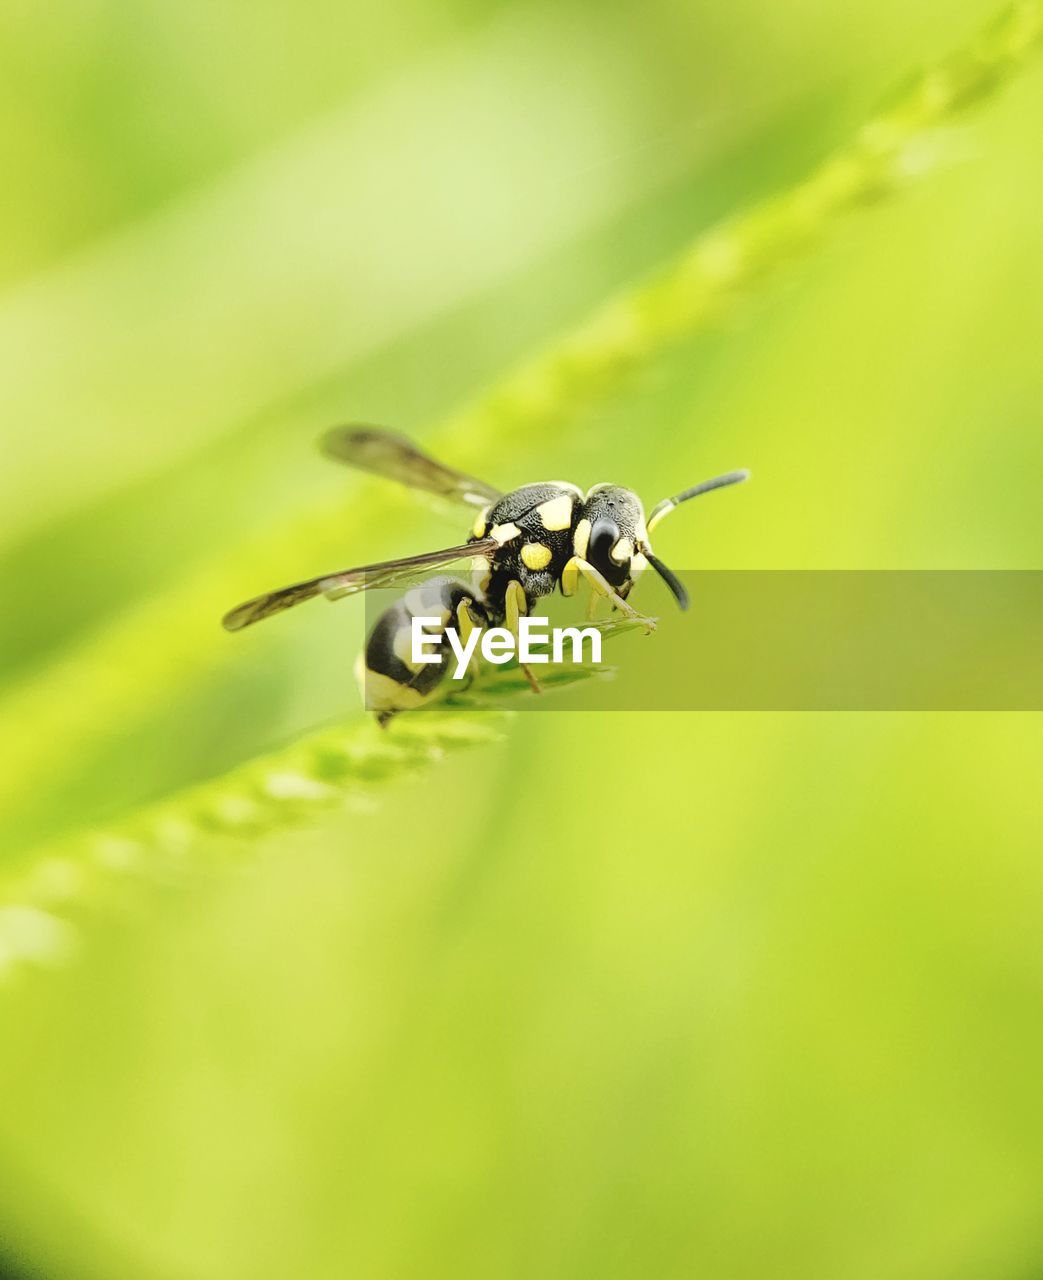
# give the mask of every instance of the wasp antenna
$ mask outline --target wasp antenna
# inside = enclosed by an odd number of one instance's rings
[[[645,547],[643,553],[648,562],[666,584],[675,598],[680,609],[685,611],[689,606],[689,597],[685,588],[677,576],[660,560]]]
[[[656,505],[647,519],[648,532],[678,506],[687,501],[704,493],[746,481],[750,476],[750,471],[746,469],[739,469],[713,478],[696,485],[672,497],[665,499]]]

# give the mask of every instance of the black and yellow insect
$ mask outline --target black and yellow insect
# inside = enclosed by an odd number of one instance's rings
[[[566,596],[574,595],[583,580],[591,587],[591,614],[601,598],[625,615],[654,630],[655,621],[636,612],[627,599],[640,572],[650,566],[665,582],[683,610],[689,602],[678,578],[652,553],[648,534],[672,509],[694,496],[747,479],[747,471],[731,472],[702,483],[656,505],[646,520],[640,499],[630,489],[602,483],[584,492],[568,482],[540,482],[503,492],[431,458],[401,434],[374,427],[351,426],[332,429],[322,440],[325,454],[341,462],[478,509],[468,540],[448,548],[331,573],[258,596],[232,609],[222,621],[233,632],[321,594],[332,600],[375,588],[385,588],[468,559],[478,574],[474,584],[438,575],[414,588],[384,612],[369,635],[359,673],[365,702],[383,724],[395,713],[420,706],[434,695],[446,671],[446,663],[415,665],[409,661],[412,617],[438,617],[442,630],[451,625],[465,638],[474,626],[505,626],[516,633],[519,618],[557,588]]]

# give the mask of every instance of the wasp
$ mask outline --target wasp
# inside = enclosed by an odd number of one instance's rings
[[[603,482],[585,491],[564,481],[536,482],[505,492],[432,458],[402,434],[373,426],[343,426],[332,429],[322,439],[323,452],[332,459],[476,510],[468,538],[457,545],[402,558],[346,569],[293,584],[245,601],[224,615],[223,626],[233,633],[319,595],[335,599],[412,580],[429,570],[434,576],[411,589],[383,613],[370,632],[357,671],[364,700],[383,726],[395,714],[421,706],[435,695],[448,667],[445,662],[414,665],[409,659],[412,618],[439,618],[443,646],[446,628],[452,626],[465,643],[474,626],[503,626],[517,634],[519,618],[556,589],[571,597],[584,581],[591,589],[591,617],[602,599],[626,617],[653,631],[656,621],[639,613],[627,600],[639,574],[649,566],[661,577],[682,610],[690,603],[682,582],[652,551],[648,535],[674,508],[696,496],[745,480],[749,473],[739,469],[696,485],[658,503],[646,518],[640,498],[630,489]],[[471,584],[439,573],[462,560],[470,560],[478,580]],[[534,676],[525,670],[533,689],[540,691]]]

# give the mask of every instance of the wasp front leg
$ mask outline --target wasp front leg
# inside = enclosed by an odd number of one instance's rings
[[[592,601],[607,599],[622,615],[630,620],[641,623],[649,634],[656,629],[656,619],[638,613],[611,585],[595,567],[578,556],[574,556],[566,565],[561,578],[561,588],[564,595],[569,596],[575,594],[581,575],[592,587]]]

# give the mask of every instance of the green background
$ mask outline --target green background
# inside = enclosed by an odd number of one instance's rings
[[[186,866],[114,878],[75,919],[75,951],[0,971],[0,1243],[52,1277],[832,1277],[1027,1277],[1043,1262],[1041,731],[1039,716],[973,714],[569,714],[567,689],[559,713],[516,717],[502,742],[457,755],[292,831],[207,847]],[[15,0],[0,13],[0,600],[0,859],[31,867],[34,851],[359,710],[350,670],[363,631],[360,605],[314,606],[234,639],[216,625],[223,607],[288,579],[457,540],[461,523],[319,460],[313,439],[338,419],[385,421],[420,437],[718,220],[794,182],[859,129],[897,79],[971,38],[992,10],[970,0],[555,3],[81,0],[49,7]],[[1043,244],[1038,156],[1043,77],[1031,71],[981,108],[913,141],[901,190],[830,229],[814,253],[741,297],[580,414],[564,403],[549,427],[460,432],[458,460],[505,486],[548,477],[630,484],[650,502],[719,470],[752,467],[751,485],[676,515],[656,538],[662,556],[684,568],[1040,568]]]

